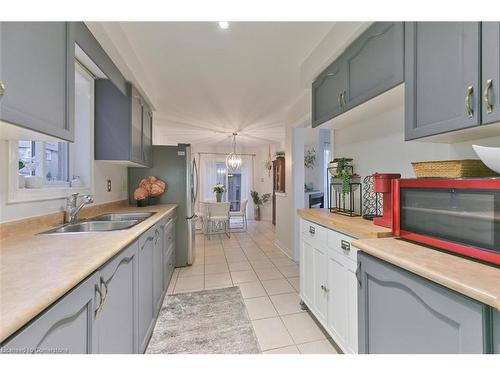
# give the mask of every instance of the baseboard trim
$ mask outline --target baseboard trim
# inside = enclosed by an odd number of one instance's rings
[[[293,257],[290,256],[288,252],[287,253],[288,248],[281,243],[280,241],[275,239],[274,241],[274,245],[280,249],[287,257],[293,261],[294,261]]]

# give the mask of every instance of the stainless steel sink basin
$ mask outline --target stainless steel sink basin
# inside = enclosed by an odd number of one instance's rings
[[[112,213],[104,214],[93,218],[90,220],[97,221],[116,221],[131,220],[135,220],[142,221],[150,217],[156,213],[154,212],[130,212],[128,213]]]
[[[97,232],[102,232],[120,230],[127,229],[132,227],[136,225],[141,221],[138,220],[122,220],[118,221],[84,221],[73,224],[66,224],[62,226],[55,228],[45,232],[39,234],[61,234],[74,233]]]

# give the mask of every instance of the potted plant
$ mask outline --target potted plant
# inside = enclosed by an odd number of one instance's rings
[[[260,207],[264,205],[270,200],[272,194],[268,193],[262,194],[262,196],[261,197],[257,191],[251,191],[251,195],[254,205],[254,219],[257,221],[261,220],[260,219]]]
[[[345,199],[345,194],[350,193],[350,186],[351,182],[359,182],[360,176],[353,173],[352,159],[344,158],[338,158],[330,162],[332,178],[332,182],[338,184],[335,187],[336,191],[341,190],[342,192],[343,199]]]
[[[18,179],[18,187],[20,188],[24,188],[25,186],[25,176],[20,173],[21,170],[25,168],[26,164],[23,160],[19,160],[18,163],[18,172],[19,170]]]
[[[225,187],[224,185],[219,183],[220,184],[216,184],[213,188],[213,190],[216,195],[216,200],[217,202],[221,202],[222,200],[222,195],[225,191]]]

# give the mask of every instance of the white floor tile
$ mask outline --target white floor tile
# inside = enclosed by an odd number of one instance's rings
[[[269,297],[265,296],[266,297],[261,297],[246,299],[244,300],[250,319],[254,320],[273,317],[277,316],[277,313]]]
[[[229,273],[224,273],[222,274],[206,274],[205,277],[205,287],[208,288],[233,286],[232,281]]]
[[[289,293],[287,294],[281,294],[270,296],[272,302],[274,306],[280,315],[285,315],[303,312],[300,306],[300,298],[297,293]]]
[[[258,297],[267,296],[267,294],[260,281],[255,281],[254,282],[250,282],[234,284],[239,287],[243,298],[253,298]]]
[[[241,262],[237,262],[235,263],[229,262],[229,269],[231,272],[235,271],[239,271],[252,270],[252,268],[251,264],[247,261],[243,261]]]
[[[211,274],[216,274],[229,273],[229,269],[226,263],[220,263],[216,264],[206,264],[205,267],[205,273],[206,275]]]
[[[266,291],[269,295],[274,295],[279,294],[290,293],[295,291],[288,281],[284,278],[280,279],[272,280],[268,280],[262,281],[262,283]]]
[[[263,352],[263,354],[300,354],[299,349],[294,345],[290,346],[288,346],[276,349],[268,350]]]
[[[260,347],[262,351],[293,345],[294,343],[292,339],[280,318],[275,317],[266,319],[251,321]]]
[[[320,329],[316,324],[312,318],[306,312],[302,312],[297,314],[287,315],[281,317],[286,327],[293,339],[296,344],[304,343],[324,339],[326,338]]]
[[[274,267],[275,268],[270,268],[256,269],[255,272],[260,280],[271,280],[283,278],[283,276],[278,269]]]
[[[298,349],[301,354],[337,354],[337,352],[333,346],[327,339],[323,340],[311,342],[300,344],[298,345]]]
[[[231,272],[231,276],[234,283],[240,283],[247,282],[256,281],[258,280],[257,276],[253,270],[246,270],[244,271],[237,271]]]
[[[178,277],[177,282],[176,282],[174,291],[175,293],[188,291],[199,290],[203,289],[204,285],[204,276],[202,275],[195,275],[197,276],[183,277]]]

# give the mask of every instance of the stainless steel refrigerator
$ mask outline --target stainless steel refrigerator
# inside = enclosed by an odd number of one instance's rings
[[[198,172],[195,159],[191,154],[191,146],[187,144],[180,144],[176,146],[153,146],[153,168],[129,168],[128,176],[129,192],[129,200],[131,204],[135,204],[133,197],[133,193],[142,178],[152,175],[165,181],[168,186],[166,193],[157,198],[157,204],[179,204],[176,212],[177,216],[176,227],[176,267],[191,265],[194,261],[195,229],[195,224],[194,203],[196,199],[198,190]]]

